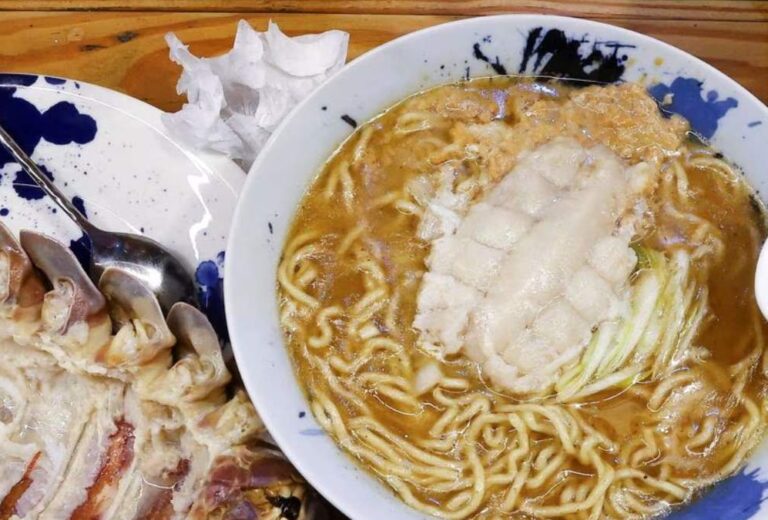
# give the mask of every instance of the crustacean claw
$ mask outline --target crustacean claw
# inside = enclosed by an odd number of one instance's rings
[[[106,302],[104,297],[92,282],[72,252],[64,245],[45,235],[29,231],[21,231],[19,242],[36,267],[44,273],[53,286],[53,290],[45,294],[43,306],[43,319],[48,329],[62,334],[66,333],[73,324],[90,320],[95,316],[106,314]]]
[[[109,346],[100,353],[100,360],[110,366],[121,366],[127,364],[137,365],[145,363],[155,358],[159,353],[168,349],[174,344],[175,339],[166,322],[159,304],[151,290],[140,280],[128,272],[119,268],[111,267],[104,271],[99,281],[99,288],[107,300],[115,334]]]
[[[202,312],[186,303],[177,303],[171,309],[167,318],[168,326],[177,339],[176,350],[178,361],[159,377],[150,382],[144,392],[150,392],[154,400],[168,404],[190,403],[206,398],[212,400],[213,394],[221,393],[231,377],[225,366],[217,336],[210,323]]]

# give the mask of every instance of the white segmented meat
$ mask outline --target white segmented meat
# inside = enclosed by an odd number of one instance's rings
[[[594,268],[597,273],[608,281],[613,284],[620,284],[624,282],[634,268],[637,262],[637,258],[635,253],[632,249],[627,247],[628,240],[619,236],[607,236],[597,242],[592,250],[588,261],[590,266]]]
[[[574,275],[566,287],[565,297],[570,305],[586,320],[590,322],[598,321],[609,314],[616,307],[616,297],[610,284],[589,266],[582,266]]]
[[[473,207],[473,211],[467,215],[459,232],[458,236],[471,238],[486,246],[508,252],[518,240],[528,232],[533,222],[533,218],[522,212],[494,206],[484,202],[480,202]]]
[[[541,176],[562,189],[567,188],[573,184],[580,169],[591,156],[587,152],[580,144],[573,140],[564,138],[552,141],[555,146],[541,147],[525,157],[521,162],[522,166],[529,169],[534,174]]]
[[[591,324],[582,318],[576,310],[565,300],[561,300],[545,307],[531,325],[531,329],[534,335],[542,339],[550,349],[554,349],[558,352],[565,352],[568,348],[582,344],[588,339],[591,331]]]
[[[538,173],[526,169],[518,176],[513,177],[507,176],[500,183],[489,195],[487,200],[491,204],[508,209],[520,211],[533,217],[540,217],[545,210],[561,195],[561,190]]]
[[[421,344],[442,357],[461,352],[479,363],[486,377],[497,386],[520,393],[544,392],[555,380],[561,368],[581,354],[596,326],[615,315],[637,257],[628,245],[632,234],[632,212],[638,193],[650,183],[631,179],[631,174],[649,175],[647,168],[632,167],[631,171],[611,152],[602,147],[586,149],[573,139],[556,139],[521,157],[514,169],[473,206],[455,210],[463,219],[444,228],[456,228],[433,241],[418,299],[414,327],[419,330]]]
[[[487,290],[498,271],[505,252],[484,245],[470,238],[450,236],[441,238],[434,242],[433,249],[436,253],[431,256],[430,269],[436,273],[452,276],[463,283],[481,290]]]

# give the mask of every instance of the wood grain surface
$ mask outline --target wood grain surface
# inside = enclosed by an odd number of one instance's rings
[[[540,12],[598,19],[644,33],[677,46],[707,61],[738,81],[764,101],[768,103],[768,1],[719,0],[703,1],[669,0],[588,0],[584,1],[460,0],[282,0],[0,0],[0,70],[60,75],[120,90],[166,110],[176,110],[184,100],[174,92],[179,69],[168,60],[163,34],[173,30],[197,54],[209,56],[223,52],[231,46],[237,20],[244,18],[262,31],[271,18],[290,34],[313,33],[335,28],[351,33],[350,58],[354,57],[393,38],[418,29],[468,16],[514,12]]]
[[[736,20],[751,21],[768,19],[768,12],[765,1],[718,0],[540,0],[205,0],[0,0],[0,9],[53,10],[185,11],[228,12],[281,12],[349,14],[433,14],[475,16],[513,12],[545,13],[596,18],[609,18],[635,16],[655,19]]]

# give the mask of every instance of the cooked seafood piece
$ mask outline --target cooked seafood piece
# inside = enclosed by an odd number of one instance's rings
[[[629,242],[635,232],[634,208],[639,194],[650,185],[651,176],[640,167],[629,168],[606,147],[585,148],[574,139],[560,137],[522,156],[514,170],[463,215],[454,231],[434,239],[420,293],[414,325],[421,333],[420,340],[427,350],[446,356],[461,350],[480,364],[485,374],[498,386],[519,393],[541,393],[552,387],[564,366],[584,352],[593,330],[619,313],[636,259]]]
[[[207,318],[194,307],[179,302],[165,318],[152,292],[130,274],[115,267],[105,270],[96,288],[69,249],[48,236],[24,231],[18,243],[9,231],[0,225],[0,468],[0,519],[76,519],[273,518],[310,519],[326,507],[279,452],[272,447],[260,418],[242,390],[228,388],[231,378],[222,358],[219,341]]]

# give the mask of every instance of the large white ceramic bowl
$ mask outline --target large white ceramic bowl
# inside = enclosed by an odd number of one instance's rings
[[[298,106],[276,131],[252,167],[237,208],[227,250],[225,292],[227,319],[237,361],[248,391],[276,441],[309,482],[341,510],[355,520],[422,519],[345,454],[325,435],[310,413],[286,351],[278,321],[276,271],[284,239],[298,203],[307,186],[336,147],[354,130],[350,121],[364,122],[395,102],[422,89],[467,78],[497,74],[553,74],[604,81],[641,81],[658,99],[673,93],[670,109],[687,117],[698,131],[742,168],[751,183],[763,194],[768,186],[768,109],[744,88],[707,64],[667,44],[628,30],[584,20],[539,15],[507,15],[464,20],[416,32],[377,48],[349,64]],[[755,453],[746,471],[723,483],[699,501],[676,513],[672,517],[705,520],[768,518],[768,507],[759,512],[768,476],[768,452]]]

